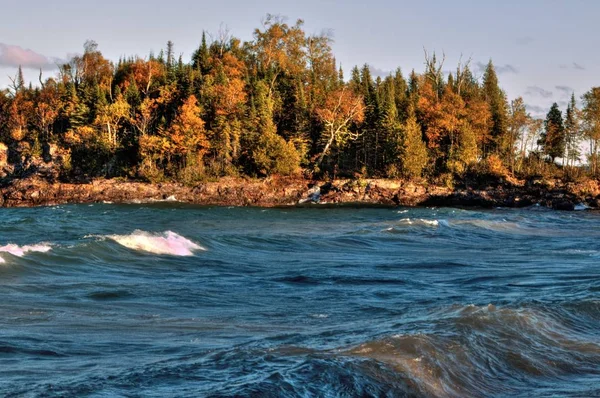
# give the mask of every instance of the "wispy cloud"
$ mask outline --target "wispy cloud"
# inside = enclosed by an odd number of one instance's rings
[[[526,95],[542,97],[543,98],[551,98],[553,95],[553,93],[538,86],[529,86],[528,88],[527,86],[527,90],[525,93]]]
[[[514,66],[509,64],[505,64],[503,65],[494,65],[495,70],[497,74],[509,74],[507,73],[517,74],[519,73],[518,69]],[[485,71],[487,67],[487,63],[480,62],[476,62],[474,66],[474,71],[479,74],[483,74]]]
[[[573,63],[569,65],[567,64],[563,64],[559,65],[559,68],[562,69],[569,69],[582,70],[586,70],[586,69],[583,65],[576,63],[578,62],[573,62]]]
[[[567,96],[571,95],[574,91],[574,89],[568,86],[555,86],[556,90],[558,90],[563,96]]]
[[[541,106],[529,104],[526,104],[526,107],[528,111],[536,115],[540,115],[545,113],[547,109],[547,108]]]
[[[25,49],[19,46],[2,43],[0,43],[0,66],[9,67],[15,67],[22,66],[23,68],[38,69],[52,69],[56,68],[56,63],[60,62],[58,59],[50,58],[35,52],[29,49]]]

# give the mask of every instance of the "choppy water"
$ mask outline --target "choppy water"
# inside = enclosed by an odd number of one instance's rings
[[[125,396],[129,397],[200,396],[282,396],[497,397],[600,396],[600,214],[587,212],[567,213],[533,208],[518,210],[398,209],[268,209],[188,207],[176,204],[146,205],[86,205],[28,209],[1,209],[0,218],[0,393],[7,396]]]

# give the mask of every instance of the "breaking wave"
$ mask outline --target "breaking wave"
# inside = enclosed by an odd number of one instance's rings
[[[186,256],[192,256],[195,251],[203,251],[207,249],[172,231],[168,231],[161,233],[153,233],[137,230],[128,235],[109,235],[108,238],[123,246],[133,250],[146,252],[161,255]]]
[[[46,244],[42,244],[28,245],[20,246],[16,244],[9,244],[0,247],[0,253],[7,253],[17,257],[22,257],[26,254],[30,252],[36,252],[45,253],[51,250],[51,246]],[[0,264],[7,262],[4,258],[0,257]]]

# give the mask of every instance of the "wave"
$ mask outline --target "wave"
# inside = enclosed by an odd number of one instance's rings
[[[529,308],[498,308],[491,304],[487,306],[470,305],[447,309],[438,313],[438,327],[443,327],[444,333],[399,334],[370,341],[345,351],[344,355],[372,359],[391,367],[413,387],[427,396],[440,397],[473,397],[521,393],[526,386],[519,383],[525,374],[531,377],[557,377],[576,374],[595,367],[600,360],[600,344],[568,327],[569,321],[560,319],[554,314]],[[511,380],[511,383],[498,383],[498,380]]]
[[[439,221],[437,220],[416,219],[404,218],[399,221],[400,224],[407,225],[421,225],[434,227],[439,225]]]
[[[168,231],[161,233],[151,233],[139,230],[137,230],[128,235],[108,235],[107,238],[112,240],[123,246],[133,250],[146,252],[161,255],[186,256],[192,256],[195,251],[205,251],[205,248],[172,231]]]
[[[28,245],[20,246],[16,244],[9,244],[0,247],[0,253],[7,253],[17,257],[22,257],[26,254],[30,252],[34,252],[45,253],[52,249],[50,245],[41,243],[40,244]],[[7,262],[4,258],[0,257],[0,264]]]

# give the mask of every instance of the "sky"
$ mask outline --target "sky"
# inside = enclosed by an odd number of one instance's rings
[[[167,0],[130,1],[126,0],[30,0],[7,2],[2,7],[3,20],[0,26],[0,88],[7,87],[19,64],[23,65],[26,80],[37,83],[40,66],[45,77],[56,75],[56,63],[83,51],[83,43],[89,39],[96,41],[105,57],[115,61],[121,56],[138,55],[145,58],[152,51],[159,53],[169,39],[175,43],[175,53],[188,60],[199,44],[203,30],[215,35],[223,28],[242,40],[251,40],[254,29],[258,28],[267,13],[285,16],[291,25],[299,18],[305,21],[304,30],[309,34],[331,33],[334,40],[333,49],[336,57],[348,75],[353,66],[368,63],[375,74],[384,76],[399,66],[406,75],[413,69],[420,73],[424,68],[424,47],[430,53],[445,54],[444,71],[454,71],[462,55],[463,62],[471,58],[471,67],[477,76],[481,76],[483,67],[491,58],[496,67],[501,85],[510,100],[522,95],[532,115],[543,117],[554,101],[564,110],[572,92],[578,98],[592,87],[600,85],[600,32],[596,20],[600,12],[600,2],[593,0],[461,0],[445,1],[363,0],[359,1],[309,0],[300,1],[268,0]]]

